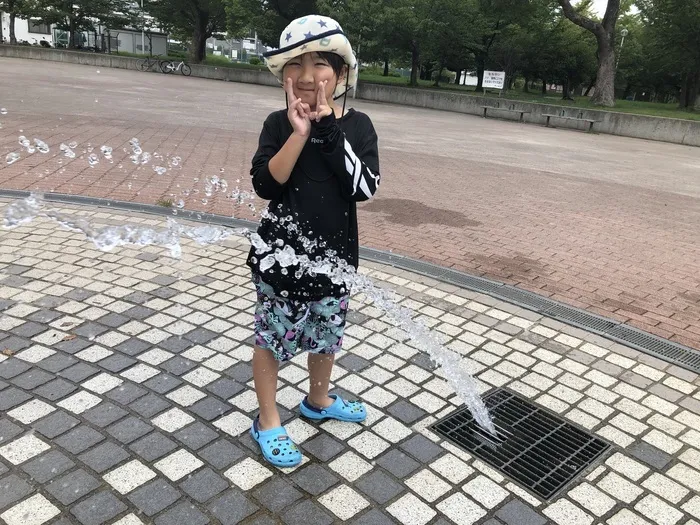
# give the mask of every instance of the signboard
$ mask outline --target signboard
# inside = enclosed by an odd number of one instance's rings
[[[501,90],[504,86],[506,73],[504,72],[492,71],[484,71],[483,82],[483,88],[488,89],[497,89]]]

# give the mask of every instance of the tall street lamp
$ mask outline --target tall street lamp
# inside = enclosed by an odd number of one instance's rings
[[[624,44],[625,38],[629,33],[628,29],[626,28],[622,28],[621,33],[622,38],[621,41],[620,47],[617,58],[616,63],[615,71],[617,71]]]

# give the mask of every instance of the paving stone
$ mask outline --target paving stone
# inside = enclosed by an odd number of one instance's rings
[[[203,345],[207,343],[219,335],[215,332],[204,328],[197,328],[184,335],[183,337],[197,344]]]
[[[426,416],[428,413],[409,402],[404,400],[399,400],[399,401],[390,406],[387,410],[390,414],[404,423],[409,425]]]
[[[30,321],[29,321],[11,330],[11,334],[12,333],[17,336],[27,338],[31,338],[43,332],[47,329],[46,325]]]
[[[230,489],[223,495],[211,502],[207,507],[218,519],[222,525],[233,525],[239,523],[257,511],[258,507],[254,504],[240,492],[235,489]]]
[[[242,384],[227,378],[221,378],[204,387],[208,391],[217,396],[225,400],[229,399],[233,397],[244,390],[245,388]]]
[[[252,371],[252,366],[247,363],[239,363],[225,371],[226,374],[236,381],[244,384],[248,382],[253,378]]]
[[[35,367],[22,374],[10,379],[10,382],[16,386],[25,390],[31,390],[36,388],[49,382],[56,377],[55,376],[40,369]]]
[[[212,396],[209,396],[188,407],[189,411],[197,415],[207,421],[212,421],[224,415],[233,410],[232,406],[217,399]]]
[[[276,515],[279,515],[283,509],[287,507],[302,497],[302,493],[297,490],[289,483],[281,478],[275,478],[253,492],[253,496],[259,501],[268,509]]]
[[[160,342],[158,346],[164,350],[169,351],[173,353],[178,354],[190,348],[196,344],[185,338],[178,336],[172,336]]]
[[[102,484],[99,481],[82,469],[79,469],[52,481],[44,487],[52,496],[65,505],[69,505],[96,489]]]
[[[131,319],[127,316],[116,313],[110,313],[96,320],[98,324],[113,328],[117,328],[131,321]]]
[[[176,356],[159,365],[161,369],[177,376],[183,375],[199,366],[199,363],[180,356]]]
[[[109,402],[105,401],[90,409],[82,414],[82,417],[94,425],[103,428],[126,416],[128,412]]]
[[[137,291],[123,297],[123,300],[132,303],[140,305],[145,303],[153,299],[153,296],[142,291]]]
[[[330,525],[335,520],[319,506],[310,500],[305,500],[282,514],[282,521],[287,525],[296,525],[303,523],[306,525]]]
[[[0,391],[0,411],[6,412],[15,407],[33,398],[32,396],[14,387],[10,387]]]
[[[119,514],[125,511],[128,507],[109,491],[102,491],[79,503],[71,508],[71,513],[84,525],[101,525],[107,522]]]
[[[318,464],[311,464],[293,473],[292,480],[302,489],[312,495],[317,496],[338,482],[338,478],[333,474]]]
[[[47,438],[52,439],[80,424],[80,420],[72,416],[61,410],[58,410],[47,416],[32,424],[32,427]]]
[[[405,489],[391,477],[381,471],[374,471],[360,479],[355,485],[359,489],[379,504],[383,505],[403,492]]]
[[[396,449],[392,449],[377,460],[377,464],[391,473],[399,479],[404,479],[418,468],[420,464],[408,455]]]
[[[197,525],[205,525],[211,521],[200,511],[189,503],[184,502],[177,505],[160,516],[155,521],[155,525],[172,525],[176,524]]]
[[[0,421],[0,447],[5,445],[15,437],[24,432],[23,428],[8,420],[9,419],[2,418]]]
[[[181,293],[172,288],[168,287],[162,287],[153,290],[152,289],[150,293],[154,296],[163,299],[169,299]]]
[[[193,450],[197,450],[208,444],[218,438],[219,434],[202,423],[197,421],[174,433],[173,436],[186,446]]]
[[[146,396],[142,397],[128,406],[133,410],[143,417],[150,418],[170,407],[172,405],[155,394],[150,393]]]
[[[664,385],[658,383],[651,386],[648,390],[649,392],[654,394],[669,402],[673,403],[677,403],[679,399],[683,397],[684,395],[676,390],[670,388]]]
[[[646,390],[655,382],[650,379],[630,371],[626,371],[618,377],[628,383],[641,389]]]
[[[444,449],[436,445],[427,438],[421,435],[415,435],[400,445],[401,449],[420,461],[426,463],[431,461],[444,452]]]
[[[133,416],[131,416],[107,428],[108,433],[123,443],[127,444],[143,436],[153,430],[152,426]]]
[[[174,277],[166,275],[159,275],[149,280],[151,282],[163,286],[169,286],[174,283],[178,281],[178,279]],[[144,253],[144,257],[156,257],[154,258],[144,258],[144,260],[155,261],[159,257],[154,254],[150,254]]]
[[[188,477],[184,482],[180,484],[180,488],[195,500],[200,503],[204,503],[219,494],[230,486],[229,482],[217,474],[211,469],[207,467],[193,475]]]
[[[63,314],[59,312],[53,310],[47,309],[41,309],[26,318],[30,320],[35,322],[44,324],[48,324],[61,317]]]
[[[142,320],[152,316],[158,313],[157,311],[147,307],[143,306],[136,306],[132,308],[123,312],[123,315],[136,320]]]
[[[162,457],[177,448],[177,443],[161,433],[157,431],[151,433],[144,437],[130,444],[128,448],[147,461],[152,462]]]
[[[197,452],[207,463],[215,468],[222,470],[230,466],[244,456],[244,452],[226,439],[222,439]]]
[[[50,401],[57,401],[74,392],[77,388],[74,384],[61,378],[56,378],[54,380],[44,384],[34,390],[34,393]]]
[[[672,456],[654,446],[644,442],[638,442],[628,448],[627,451],[641,461],[659,470],[664,470],[669,463],[673,460]]]
[[[154,377],[143,383],[143,386],[159,394],[164,394],[169,392],[181,385],[184,382],[168,374],[161,373]]]
[[[157,479],[145,485],[144,485],[130,493],[127,497],[134,504],[147,516],[150,517],[156,514],[172,504],[181,497],[181,493],[162,479]]]
[[[66,456],[56,450],[50,450],[45,454],[21,466],[24,471],[35,481],[39,483],[45,483],[73,467],[76,464]]]
[[[124,406],[128,405],[143,396],[147,394],[147,391],[133,383],[125,381],[122,385],[106,393],[105,396],[114,401]]]
[[[100,361],[100,366],[113,373],[118,373],[138,362],[136,360],[126,356],[118,354],[114,354]]]
[[[11,379],[30,370],[31,366],[23,361],[15,358],[10,358],[0,363],[0,378],[7,380]],[[15,349],[10,345],[8,343],[8,339],[3,342],[3,350],[8,348],[14,352],[17,352],[20,348]]]
[[[80,383],[92,376],[99,373],[99,369],[86,363],[80,362],[62,371],[57,375],[75,383]]]
[[[0,299],[0,312],[4,311],[10,308],[16,304],[15,302],[7,299]]]
[[[355,520],[350,522],[351,525],[392,525],[396,523],[395,521],[376,509],[371,509],[370,511],[364,514]]]
[[[345,449],[345,446],[327,434],[323,433],[309,441],[306,441],[301,445],[303,449],[317,458],[324,463],[337,455]]]
[[[65,294],[63,297],[70,299],[75,301],[82,302],[91,297],[97,294],[97,292],[81,288],[76,288],[71,291]]]
[[[137,338],[133,337],[121,343],[115,347],[115,350],[123,354],[130,356],[134,356],[140,354],[149,349],[152,345]]]
[[[89,321],[74,329],[72,331],[74,334],[87,339],[93,339],[109,331],[108,327],[98,323]],[[117,315],[115,314],[109,314],[112,315]]]
[[[355,355],[351,353],[347,353],[343,358],[338,360],[338,364],[348,371],[353,372],[359,372],[371,366],[372,364],[371,362],[359,356]]]
[[[28,495],[34,490],[26,481],[14,474],[8,476],[0,479],[0,511]]]
[[[55,373],[59,372],[79,362],[76,358],[61,353],[57,353],[38,363],[36,365],[48,372]]]
[[[78,454],[98,443],[104,439],[104,436],[95,430],[85,425],[81,425],[56,439],[54,442],[71,453]]]
[[[129,453],[122,448],[111,442],[105,442],[90,450],[81,454],[79,459],[97,473],[102,473],[108,470],[131,457]]]
[[[419,353],[414,356],[410,359],[410,362],[423,369],[429,371],[433,371],[435,368],[435,366],[431,359],[427,354],[423,353]]]

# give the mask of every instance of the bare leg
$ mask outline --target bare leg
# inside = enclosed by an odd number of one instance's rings
[[[320,407],[327,407],[331,405],[334,400],[328,396],[329,384],[335,358],[335,354],[318,354],[308,353],[308,364],[310,385],[308,399],[313,406]]]
[[[280,418],[276,403],[276,395],[279,364],[274,358],[273,353],[269,350],[254,346],[253,371],[255,389],[260,409],[259,414],[260,429],[268,429],[277,427],[281,425]]]

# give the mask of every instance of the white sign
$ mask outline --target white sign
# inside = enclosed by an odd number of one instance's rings
[[[483,84],[483,88],[498,89],[503,89],[505,81],[506,72],[490,71],[484,71]]]

